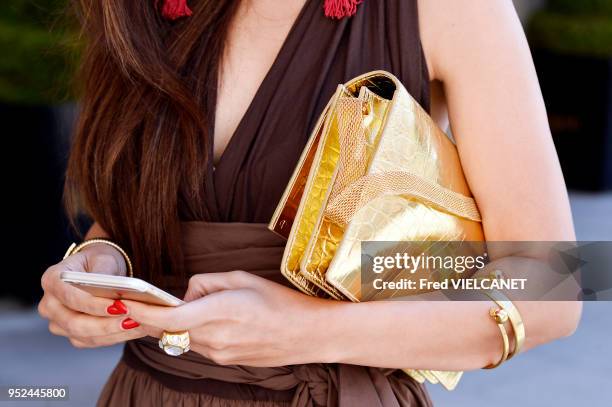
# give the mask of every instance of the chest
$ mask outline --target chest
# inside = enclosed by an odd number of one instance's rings
[[[265,0],[242,2],[230,26],[225,49],[220,63],[215,114],[214,141],[214,161],[218,161],[237,129],[243,117],[248,111],[253,99],[264,81],[305,1],[303,0],[292,0],[284,2]]]

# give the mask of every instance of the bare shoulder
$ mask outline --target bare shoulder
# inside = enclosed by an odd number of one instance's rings
[[[431,78],[444,81],[450,67],[454,70],[463,66],[478,65],[484,61],[489,62],[493,59],[504,58],[501,52],[509,49],[525,54],[528,49],[522,27],[513,4],[511,0],[418,0],[420,28],[424,50],[429,66]],[[509,55],[506,57],[514,57],[517,55]]]

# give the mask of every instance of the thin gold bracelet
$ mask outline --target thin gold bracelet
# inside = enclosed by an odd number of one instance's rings
[[[515,344],[514,348],[507,358],[509,360],[520,352],[523,346],[525,338],[525,329],[523,320],[517,308],[509,298],[501,292],[497,290],[486,290],[482,292],[487,296],[506,312],[514,333],[515,340]]]
[[[493,318],[499,329],[502,337],[503,345],[502,352],[502,356],[498,362],[484,367],[484,369],[493,369],[499,366],[503,363],[508,359],[509,351],[509,338],[504,324],[508,321],[508,313],[504,309],[498,308],[490,308],[489,315]]]
[[[108,245],[114,248],[120,252],[126,262],[129,277],[133,277],[133,266],[131,260],[125,251],[118,245],[110,240],[98,238],[94,238],[85,241],[77,245],[76,243],[72,243],[66,252],[63,258],[64,259],[71,255],[76,254],[84,248],[91,245],[100,243]]]

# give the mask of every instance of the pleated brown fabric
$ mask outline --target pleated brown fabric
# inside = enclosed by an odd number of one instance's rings
[[[371,407],[430,406],[431,402],[424,388],[400,371],[339,364],[311,364],[265,368],[242,366],[221,366],[192,351],[178,357],[169,356],[158,348],[156,339],[147,337],[126,343],[122,360],[113,372],[100,397],[98,406],[284,406],[301,407],[314,406]],[[189,222],[182,224],[185,238],[185,265],[190,274],[227,271],[236,269],[247,270],[264,277],[284,283],[278,269],[285,241],[268,230],[266,224]]]
[[[368,71],[382,69],[395,74],[416,100],[429,110],[429,77],[419,37],[417,0],[366,0],[352,18],[337,21],[323,17],[323,0],[307,0],[270,70],[216,166],[210,163],[206,187],[208,219],[183,222],[183,243],[187,275],[243,270],[289,286],[279,271],[285,241],[267,230],[266,224],[270,219],[318,117],[339,84]],[[100,395],[98,406],[295,406],[365,406],[369,407],[430,406],[431,402],[424,388],[400,371],[345,365],[312,364],[271,368],[256,368],[241,366],[219,366],[192,351],[177,358],[163,354],[152,337],[126,343],[123,356]],[[168,275],[161,287],[180,297],[185,293],[187,280]]]

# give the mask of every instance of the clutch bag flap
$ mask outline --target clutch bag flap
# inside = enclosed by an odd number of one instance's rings
[[[392,77],[396,86],[381,138],[367,171],[367,175],[360,180],[368,186],[357,192],[370,198],[355,210],[345,228],[341,240],[333,254],[325,274],[326,281],[338,289],[345,296],[353,301],[381,299],[376,292],[361,292],[361,241],[483,241],[484,237],[480,217],[463,173],[457,150],[453,142],[408,93],[398,80]]]

